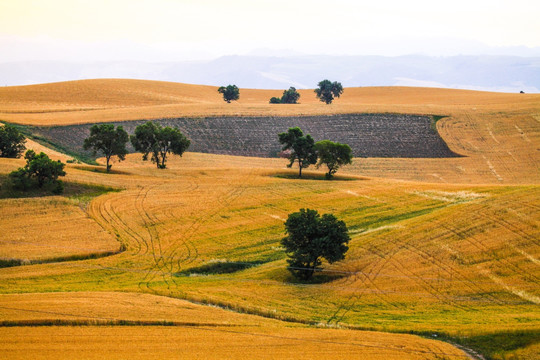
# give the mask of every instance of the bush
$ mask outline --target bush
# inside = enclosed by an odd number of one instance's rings
[[[19,168],[19,169],[12,172],[9,175],[12,187],[17,190],[26,191],[32,188],[32,182],[25,168]]]
[[[294,87],[290,87],[289,89],[284,91],[282,97],[280,98],[276,97],[272,97],[269,102],[269,103],[273,104],[277,104],[281,103],[286,104],[296,104],[299,98],[300,98],[300,94],[298,93]]]
[[[12,184],[15,189],[26,191],[35,187],[42,188],[47,185],[51,185],[53,193],[58,194],[63,193],[63,183],[57,178],[66,175],[64,168],[65,164],[59,161],[53,161],[44,153],[37,154],[32,150],[28,150],[25,155],[25,158],[27,162],[25,166],[16,170],[9,174]]]
[[[284,91],[281,100],[282,103],[289,104],[296,104],[298,100],[300,97],[300,95],[294,87],[290,87],[289,89]]]
[[[18,158],[22,153],[25,149],[25,137],[14,127],[10,125],[0,126],[0,157],[13,158]]]

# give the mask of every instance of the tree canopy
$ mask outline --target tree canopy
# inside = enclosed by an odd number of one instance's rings
[[[346,253],[348,249],[347,243],[350,239],[347,228],[344,222],[339,220],[332,214],[325,214],[321,217],[316,210],[306,209],[300,209],[300,211],[290,214],[285,224],[285,230],[288,236],[282,239],[281,244],[285,249],[289,257],[287,261],[289,265],[289,271],[296,277],[303,280],[309,280],[322,263],[322,259],[326,259],[330,263],[344,259]]]
[[[239,99],[239,88],[235,85],[229,85],[226,87],[222,86],[218,88],[218,92],[222,94],[225,102],[229,103],[232,101],[235,101]]]
[[[290,87],[288,90],[284,90],[283,94],[281,98],[276,97],[272,97],[269,102],[269,103],[273,104],[277,104],[281,103],[286,104],[297,104],[298,100],[301,96],[294,87]]]
[[[322,140],[315,144],[316,149],[319,160],[317,164],[317,168],[324,164],[328,169],[328,173],[326,173],[326,178],[330,180],[340,167],[344,165],[351,164],[353,156],[351,147],[346,144],[342,144],[338,142],[333,142],[329,140]]]
[[[46,185],[51,184],[55,186],[52,192],[59,193],[63,192],[63,186],[58,177],[66,175],[64,168],[65,164],[59,161],[52,160],[43,152],[37,154],[32,150],[28,150],[25,154],[26,164],[24,167],[10,173],[11,180],[15,188],[22,190],[27,190],[32,187],[37,183],[37,187],[42,188]]]
[[[127,153],[126,145],[129,140],[129,136],[122,126],[118,126],[115,130],[114,124],[103,124],[99,125],[93,125],[90,129],[90,136],[84,140],[84,144],[83,146],[85,150],[92,149],[94,157],[99,150],[106,157],[106,171],[109,172],[111,167],[110,160],[112,156],[117,156],[120,161],[124,160]]]
[[[294,87],[290,87],[289,89],[284,91],[282,96],[281,99],[281,103],[290,104],[296,104],[300,97],[300,95]]]
[[[278,134],[280,143],[283,145],[282,150],[285,151],[290,150],[290,154],[288,158],[290,162],[287,166],[291,168],[295,161],[298,161],[299,167],[299,177],[302,177],[302,170],[317,162],[317,156],[315,147],[315,143],[311,135],[304,135],[301,129],[297,127],[289,128],[287,132]]]
[[[0,157],[12,158],[16,158],[20,157],[25,149],[26,149],[24,144],[26,140],[23,134],[18,131],[14,126],[7,124],[0,127]]]
[[[163,169],[166,168],[166,155],[172,153],[181,156],[188,148],[190,144],[190,140],[185,137],[177,128],[163,127],[158,123],[150,122],[137,126],[135,130],[135,135],[131,135],[131,141],[136,151],[143,153],[143,160],[148,160],[148,155],[151,155],[151,161],[157,164],[157,168]]]
[[[315,89],[316,96],[323,102],[327,104],[331,104],[335,97],[339,98],[343,92],[343,88],[340,82],[332,82],[328,80],[324,80],[318,83],[318,88]]]

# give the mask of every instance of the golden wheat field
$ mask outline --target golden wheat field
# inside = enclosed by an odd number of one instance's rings
[[[2,358],[205,358],[292,358],[304,353],[307,358],[464,359],[476,356],[470,349],[465,352],[454,346],[457,341],[492,358],[537,359],[540,341],[540,95],[482,93],[457,90],[402,88],[346,88],[343,96],[330,106],[317,104],[311,90],[303,91],[299,106],[267,105],[267,99],[280,91],[242,90],[239,104],[224,104],[213,87],[124,80],[96,80],[0,89],[0,120],[30,124],[61,124],[169,116],[246,115],[286,115],[361,112],[395,112],[448,115],[437,122],[437,129],[450,148],[464,157],[447,159],[359,159],[339,172],[336,180],[324,181],[323,171],[307,170],[305,179],[294,179],[295,169],[286,169],[286,160],[189,153],[170,157],[164,171],[141,159],[141,154],[129,154],[124,162],[114,162],[112,174],[95,171],[95,165],[67,164],[65,183],[82,184],[81,189],[108,188],[100,193],[76,188],[60,196],[0,199],[0,258],[30,259],[75,256],[88,252],[125,250],[106,257],[0,268],[0,352]],[[302,208],[316,209],[321,213],[332,213],[346,222],[352,239],[345,260],[325,267],[314,283],[296,282],[287,270],[286,255],[280,245],[287,215]],[[198,269],[225,261],[241,266],[235,272],[205,275]],[[0,172],[3,176],[25,163],[21,160],[1,159]]]

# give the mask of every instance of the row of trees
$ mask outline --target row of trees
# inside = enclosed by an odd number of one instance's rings
[[[315,90],[316,96],[321,102],[325,102],[327,104],[331,104],[335,98],[339,98],[343,92],[342,84],[336,81],[332,82],[329,80],[324,80],[318,83],[318,86]],[[284,91],[282,97],[272,97],[269,102],[272,104],[277,104],[281,103],[286,104],[297,104],[301,94],[293,87],[288,88],[290,89]],[[238,100],[240,96],[239,88],[235,85],[229,85],[225,87],[224,86],[218,87],[218,92],[222,94],[224,99],[227,103]]]
[[[166,168],[167,155],[172,153],[181,156],[189,147],[191,142],[176,128],[164,127],[157,123],[150,121],[136,127],[134,135],[129,136],[122,126],[116,127],[112,124],[93,125],[90,129],[90,136],[84,140],[83,146],[85,150],[92,150],[94,157],[99,151],[106,159],[106,171],[110,173],[112,156],[117,156],[119,161],[124,160],[128,152],[126,146],[129,140],[136,151],[141,152],[145,161],[149,158],[160,169]],[[323,140],[316,143],[310,134],[304,135],[300,128],[295,127],[277,135],[282,146],[282,155],[290,160],[289,168],[297,161],[299,168],[299,177],[302,177],[302,170],[312,165],[319,166],[326,165],[328,171],[325,176],[330,180],[340,167],[352,162],[352,150],[349,145],[327,140]],[[24,144],[25,138],[14,126],[6,125],[0,128],[0,157],[20,157],[25,148]]]
[[[304,135],[302,130],[298,127],[294,127],[285,132],[278,134],[279,142],[283,145],[282,150],[282,155],[289,159],[290,163],[286,166],[291,167],[297,161],[299,169],[299,177],[303,176],[301,170],[310,166],[315,164],[318,169],[323,164],[327,166],[328,170],[326,174],[326,179],[331,179],[340,167],[344,165],[351,164],[353,159],[352,150],[349,145],[327,140],[323,140],[316,143],[310,134]]]
[[[166,168],[167,155],[171,153],[181,155],[190,147],[190,141],[177,128],[164,127],[154,122],[148,122],[139,126],[135,130],[135,134],[130,137],[121,125],[116,127],[112,124],[93,125],[90,130],[90,136],[84,140],[83,149],[92,149],[94,156],[99,152],[103,154],[106,160],[106,171],[110,172],[111,166],[111,158],[116,155],[120,161],[124,160],[128,152],[126,146],[130,140],[135,149],[143,154],[143,160],[151,159],[160,170]],[[63,182],[57,178],[67,175],[64,170],[65,164],[60,161],[53,161],[43,152],[36,154],[32,149],[25,152],[26,165],[10,173],[9,178],[14,189],[25,191],[34,188],[50,188],[53,192],[58,194],[63,192]],[[0,127],[0,157],[19,158],[25,149],[25,136],[12,126],[6,125]]]
[[[115,127],[111,124],[107,124],[93,125],[90,130],[90,136],[84,140],[83,148],[86,150],[92,149],[94,157],[99,152],[103,153],[106,159],[106,171],[109,172],[112,165],[110,163],[112,156],[117,156],[120,161],[124,160],[127,153],[126,145],[130,139],[135,150],[143,154],[143,160],[146,161],[150,157],[151,161],[156,164],[157,168],[162,169],[166,168],[166,163],[167,155],[171,153],[181,156],[187,150],[190,145],[190,140],[185,137],[177,128],[163,127],[159,124],[150,121],[136,127],[134,135],[129,136],[122,126]]]

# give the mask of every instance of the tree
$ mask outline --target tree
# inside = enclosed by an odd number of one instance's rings
[[[289,89],[284,91],[282,96],[281,99],[281,103],[290,104],[296,104],[298,100],[300,97],[300,95],[294,87],[290,87]]]
[[[300,94],[298,93],[294,87],[290,87],[288,90],[284,90],[283,94],[281,98],[276,97],[272,97],[269,102],[269,103],[274,104],[284,103],[285,104],[296,104],[299,98],[300,98]]]
[[[64,169],[65,164],[59,161],[53,161],[44,153],[37,154],[32,150],[28,150],[25,154],[25,158],[27,162],[24,167],[10,173],[10,177],[15,188],[23,190],[27,190],[33,186],[33,183],[37,181],[37,185],[40,189],[49,184],[56,185],[52,192],[59,193],[63,192],[63,186],[62,181],[58,180],[58,177],[67,175],[63,169]]]
[[[92,148],[94,157],[98,151],[103,153],[106,159],[106,171],[109,172],[111,167],[110,160],[112,156],[117,156],[120,161],[124,160],[127,153],[126,144],[129,140],[129,136],[122,126],[119,126],[115,129],[114,125],[110,124],[103,124],[99,125],[93,125],[90,129],[90,136],[84,140],[84,144],[83,146],[85,150]]]
[[[24,135],[19,132],[15,127],[8,124],[0,127],[0,157],[12,158],[16,158],[20,157],[24,150],[26,149],[24,144],[26,141]]]
[[[295,161],[298,161],[299,167],[299,177],[302,177],[302,170],[317,162],[317,157],[314,140],[309,134],[305,136],[300,128],[296,127],[292,128],[289,128],[287,132],[278,134],[280,143],[283,144],[282,151],[292,150],[288,158],[290,162],[287,166],[291,168]]]
[[[150,121],[142,125],[137,126],[135,130],[135,135],[131,135],[131,142],[136,151],[143,153],[143,160],[148,160],[148,155],[151,154],[151,161],[157,164],[157,168],[163,169],[166,168],[166,155],[172,153],[181,156],[186,151],[190,144],[190,140],[185,137],[178,129],[169,127],[163,127],[156,123]]]
[[[218,92],[222,94],[223,96],[224,101],[228,103],[239,99],[239,88],[235,85],[229,85],[226,87],[222,86],[218,88]]]
[[[328,173],[326,173],[326,178],[331,179],[336,172],[341,166],[352,163],[353,156],[351,147],[349,145],[331,141],[329,140],[323,140],[316,143],[315,146],[319,160],[316,166],[318,168],[324,163],[328,169]]]
[[[321,217],[316,210],[306,209],[300,209],[300,211],[290,214],[285,224],[286,232],[288,236],[282,239],[281,244],[285,248],[289,258],[287,261],[289,265],[289,271],[296,277],[303,280],[309,280],[322,263],[323,258],[332,263],[343,259],[348,249],[347,243],[350,239],[347,228],[344,222],[339,220],[332,214],[325,214]]]
[[[340,82],[332,82],[328,80],[324,80],[318,83],[318,87],[315,91],[316,95],[319,100],[327,104],[331,104],[335,97],[339,98],[343,92],[343,88]]]

